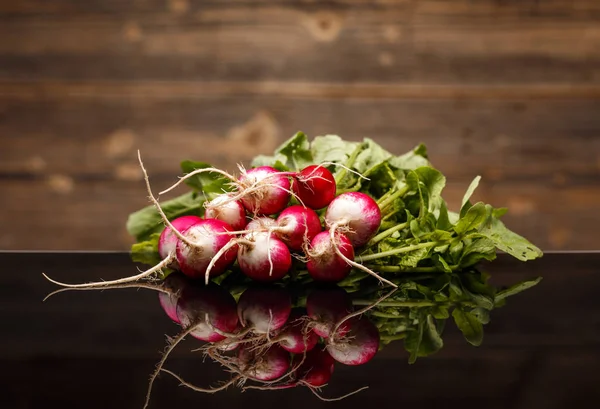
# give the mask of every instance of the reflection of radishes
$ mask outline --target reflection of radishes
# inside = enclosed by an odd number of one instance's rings
[[[288,291],[284,289],[276,287],[265,287],[253,286],[245,290],[238,300],[237,311],[241,324],[245,327],[252,328],[253,332],[260,334],[266,334],[279,329],[284,326],[287,321],[291,311],[291,297]]]
[[[237,310],[235,300],[229,292],[216,285],[212,284],[208,286],[195,286],[186,288],[183,292],[177,304],[177,316],[181,324],[185,328],[194,327],[191,335],[199,339],[211,342],[220,341],[228,337],[222,333],[228,334],[231,333],[236,329],[238,322]]]
[[[316,348],[308,352],[307,352],[305,357],[301,354],[294,357],[294,363],[301,363],[296,371],[296,379],[312,387],[319,387],[325,385],[330,379],[334,370],[334,360],[328,352],[321,348]]]
[[[311,318],[314,332],[320,336],[325,338],[329,337],[331,332],[336,324],[351,312],[353,308],[350,296],[340,287],[335,286],[329,287],[313,289],[308,295],[306,302],[307,315]]]
[[[273,342],[277,342],[281,347],[289,352],[297,354],[302,354],[303,352],[312,350],[316,345],[318,341],[318,336],[310,327],[306,319],[305,309],[300,308],[294,308],[290,315],[287,323],[272,341]]]
[[[256,380],[265,381],[272,381],[281,377],[287,372],[290,367],[290,356],[288,352],[274,344],[265,351],[261,351],[251,350],[247,348],[240,348],[238,356],[240,371],[242,374]]]
[[[377,352],[379,347],[379,332],[376,326],[365,317],[353,317],[342,323],[339,328],[336,334],[331,334],[327,342],[327,352],[338,362],[348,365],[359,365],[364,364],[371,360]]]
[[[159,301],[163,309],[170,319],[177,323],[180,323],[179,318],[177,316],[177,303],[182,293],[190,284],[189,279],[181,273],[173,272],[164,280],[163,287],[166,291],[161,291],[158,293]]]

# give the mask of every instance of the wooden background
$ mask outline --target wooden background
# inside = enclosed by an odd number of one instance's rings
[[[386,1],[232,0],[196,1],[186,0],[0,0],[0,249],[127,249],[131,241],[124,228],[127,215],[147,203],[134,152],[140,148],[156,190],[167,186],[179,175],[178,162],[183,159],[205,160],[230,170],[259,153],[267,153],[299,129],[312,136],[335,132],[350,141],[369,136],[397,154],[425,141],[434,164],[449,177],[445,198],[455,208],[473,176],[484,176],[475,199],[510,208],[506,224],[545,249],[599,249],[600,167],[600,2],[596,0],[390,0]]]

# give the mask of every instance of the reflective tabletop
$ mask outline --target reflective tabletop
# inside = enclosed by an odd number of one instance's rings
[[[365,386],[370,387],[339,402],[323,402],[304,388],[277,390],[241,390],[233,388],[213,394],[199,393],[182,387],[176,379],[162,373],[156,380],[150,402],[150,408],[225,407],[338,407],[403,408],[477,407],[494,408],[592,408],[600,397],[600,275],[600,253],[547,253],[541,259],[524,263],[502,254],[493,262],[480,265],[481,270],[492,274],[492,283],[501,286],[541,276],[543,280],[536,286],[507,300],[506,305],[493,310],[481,346],[475,347],[467,343],[455,325],[447,325],[443,335],[444,346],[439,352],[410,364],[401,341],[390,343],[364,366],[337,365],[331,381],[322,392],[323,396],[339,396]],[[42,271],[61,281],[74,283],[131,276],[137,269],[127,253],[5,253],[0,253],[0,315],[4,324],[0,341],[1,361],[0,404],[1,408],[143,408],[149,377],[166,346],[166,335],[175,336],[181,330],[163,311],[155,292],[136,288],[99,291],[67,291],[43,301],[44,297],[57,288],[42,277]],[[196,385],[211,385],[227,379],[221,367],[193,351],[201,342],[187,337],[169,356],[168,367]]]

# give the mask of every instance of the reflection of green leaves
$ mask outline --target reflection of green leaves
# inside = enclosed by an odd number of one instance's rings
[[[535,278],[536,279],[519,283],[508,288],[498,292],[495,297],[495,302],[498,303],[502,301],[506,298],[510,296],[515,295],[528,289],[533,287],[539,283],[542,279],[542,277]]]
[[[483,325],[474,314],[463,310],[459,308],[455,308],[452,313],[452,315],[457,326],[460,330],[467,341],[474,346],[478,346],[482,343],[483,337]]]
[[[409,363],[415,363],[418,357],[428,356],[440,350],[443,346],[443,341],[441,337],[440,331],[435,319],[432,315],[428,315],[425,317],[421,317],[416,327],[413,331],[408,332],[404,342],[405,348],[410,353]]]

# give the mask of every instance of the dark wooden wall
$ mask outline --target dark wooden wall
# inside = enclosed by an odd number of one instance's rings
[[[165,187],[178,176],[178,161],[186,158],[209,161],[230,170],[259,153],[268,153],[298,129],[312,136],[333,132],[353,141],[368,135],[398,154],[423,141],[428,144],[433,162],[448,176],[447,199],[455,207],[471,179],[478,174],[484,177],[476,199],[511,208],[506,223],[545,249],[577,249],[600,248],[597,210],[600,206],[600,4],[598,0],[393,0],[383,1],[235,0],[203,1],[181,0],[19,0],[1,0],[0,11],[0,249],[126,249],[131,242],[124,228],[127,215],[147,203],[136,160],[135,149],[140,148],[156,189]]]

